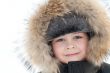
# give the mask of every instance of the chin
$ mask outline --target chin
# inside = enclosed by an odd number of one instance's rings
[[[69,59],[67,62],[67,63],[73,61],[81,61],[85,59],[83,58],[79,59],[79,58],[74,59],[76,58],[72,59]]]

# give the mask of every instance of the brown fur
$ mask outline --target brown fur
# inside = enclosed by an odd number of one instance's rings
[[[104,58],[106,58],[107,55],[109,51],[108,46],[109,48],[109,42],[110,36],[109,31],[110,33],[109,27],[110,29],[110,23],[105,11],[101,5],[99,4],[98,0],[49,0],[49,2],[41,7],[40,8],[38,12],[35,12],[35,13],[31,18],[29,22],[29,29],[27,33],[27,37],[26,41],[27,51],[30,58],[30,60],[32,63],[33,64],[42,67],[43,71],[43,73],[57,73],[58,70],[59,72],[58,64],[59,66],[59,61],[58,63],[57,59],[56,59],[51,56],[52,52],[51,51],[51,47],[48,45],[47,45],[45,37],[46,31],[51,18],[57,16],[62,16],[66,13],[69,13],[69,11],[74,11],[76,13],[87,17],[87,20],[90,25],[94,30],[96,34],[90,41],[89,49],[87,53],[87,60],[91,62],[95,65],[96,65],[100,66]]]

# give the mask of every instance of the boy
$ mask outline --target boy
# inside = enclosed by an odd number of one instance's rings
[[[103,64],[104,57],[105,59],[109,51],[110,34],[109,33],[110,24],[109,19],[106,14],[105,10],[100,5],[98,1],[99,0],[49,0],[47,4],[46,4],[40,8],[39,12],[35,12],[37,13],[31,17],[33,18],[30,19],[28,35],[27,47],[27,51],[30,58],[30,62],[34,65],[38,66],[43,69],[42,70],[41,73],[110,73],[110,67],[108,64],[104,63]]]

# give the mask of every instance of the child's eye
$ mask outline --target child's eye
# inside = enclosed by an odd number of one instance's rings
[[[84,37],[81,36],[75,36],[74,39],[80,39]]]
[[[62,39],[57,39],[56,42],[61,42],[65,40],[61,38]]]

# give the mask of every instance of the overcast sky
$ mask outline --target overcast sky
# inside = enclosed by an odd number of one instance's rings
[[[15,49],[20,47],[15,46],[21,42],[21,38],[23,37],[23,32],[25,32],[26,24],[28,20],[28,19],[33,12],[36,8],[36,7],[43,2],[47,2],[44,0],[0,0],[0,73],[28,73],[23,65],[16,54],[13,52],[16,52]],[[102,4],[103,4],[108,8],[110,9],[110,1],[108,0],[103,0]],[[110,63],[110,57],[106,62]]]

